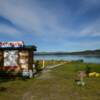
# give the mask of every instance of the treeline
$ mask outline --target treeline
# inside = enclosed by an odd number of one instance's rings
[[[96,50],[89,50],[76,52],[36,52],[35,55],[87,55],[85,56],[91,55],[96,56],[100,56],[100,49]]]

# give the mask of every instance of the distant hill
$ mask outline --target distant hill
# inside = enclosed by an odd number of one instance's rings
[[[90,55],[93,56],[91,55],[96,56],[100,56],[100,49],[96,50],[89,50],[76,52],[36,52],[35,55],[83,55],[86,56],[84,55],[88,56]]]
[[[79,55],[94,55],[99,56],[100,54],[100,50],[87,50],[85,51],[77,52],[73,52],[70,54]]]

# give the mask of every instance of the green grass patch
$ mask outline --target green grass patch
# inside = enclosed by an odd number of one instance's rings
[[[0,83],[0,100],[99,100],[100,98],[100,77],[96,78],[90,78],[86,77],[85,79],[86,85],[84,86],[78,86],[74,81],[78,71],[83,70],[85,70],[87,65],[91,67],[91,71],[100,71],[100,64],[89,64],[77,62],[69,62],[71,63],[67,63],[64,65],[60,66],[53,69],[49,73],[50,76],[51,74],[51,78],[47,79],[39,79],[38,77],[33,79],[29,79],[25,81],[20,79],[18,79],[10,81]],[[45,73],[44,74],[45,76]]]

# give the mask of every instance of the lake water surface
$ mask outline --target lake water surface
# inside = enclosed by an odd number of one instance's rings
[[[84,62],[91,63],[99,63],[100,65],[100,56],[89,56],[75,55],[35,55],[35,59],[38,60],[43,60],[41,59],[48,60],[63,60],[70,61],[75,60],[73,61],[77,60],[81,60],[80,59],[84,60]]]

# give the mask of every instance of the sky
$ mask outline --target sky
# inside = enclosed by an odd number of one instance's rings
[[[37,49],[37,51],[41,52],[50,51],[54,52],[55,51],[76,51],[91,50],[100,49],[100,0],[0,0],[0,41],[24,41],[26,45],[36,45]]]

